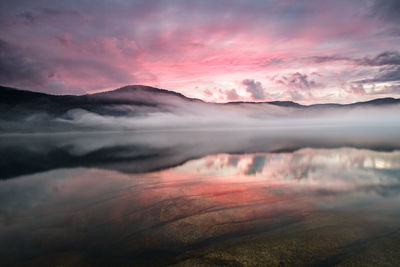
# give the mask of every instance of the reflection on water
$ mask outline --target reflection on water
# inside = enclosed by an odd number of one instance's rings
[[[74,165],[48,168],[44,171],[5,180],[0,183],[0,257],[6,265],[19,264],[44,266],[111,265],[241,265],[276,266],[327,265],[378,265],[399,266],[400,256],[400,150],[377,151],[357,148],[341,147],[337,148],[301,148],[290,151],[213,153],[186,160],[181,165],[175,162],[167,168],[143,169],[139,166],[128,170],[115,168],[123,159],[115,160],[107,167]],[[145,160],[129,162],[134,165]]]

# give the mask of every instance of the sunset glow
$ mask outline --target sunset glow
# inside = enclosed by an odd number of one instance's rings
[[[143,84],[180,92],[189,97],[194,97],[213,102],[291,100],[306,104],[312,103],[333,102],[345,103],[383,97],[400,97],[399,2],[394,0],[314,1],[157,1],[96,1],[17,1],[5,0],[0,5],[0,27],[2,34],[0,41],[0,84],[54,94],[80,94],[114,89],[129,84]]]

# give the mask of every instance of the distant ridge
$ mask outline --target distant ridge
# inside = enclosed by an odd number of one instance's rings
[[[331,103],[318,104],[304,105],[291,101],[269,101],[259,102],[239,101],[223,103],[221,104],[228,105],[251,104],[267,104],[279,106],[283,107],[306,108],[317,108],[321,107],[324,108],[333,107],[331,108],[338,107],[346,107],[365,106],[372,105],[370,106],[389,105],[396,104],[400,104],[400,99],[388,97],[389,98],[380,98],[367,101],[357,102],[347,104]]]
[[[398,104],[400,103],[400,99],[390,97],[384,98],[379,98],[371,100],[351,103],[347,104],[331,103],[304,105],[291,101],[265,101],[261,102],[241,101],[235,101],[223,103],[206,102],[196,98],[190,98],[182,94],[177,92],[144,85],[127,85],[113,90],[78,96],[72,95],[54,95],[26,90],[2,86],[0,86],[0,103],[20,103],[40,98],[60,98],[65,97],[72,98],[91,97],[89,96],[100,97],[105,97],[113,95],[131,93],[136,93],[140,91],[150,93],[159,94],[163,94],[178,97],[184,100],[196,101],[206,103],[224,105],[255,104],[267,104],[285,107],[295,107],[299,108],[316,107],[344,107],[349,106],[372,105],[385,105]]]
[[[153,93],[164,94],[172,95],[183,98],[188,99],[201,101],[203,100],[192,98],[187,97],[182,94],[177,92],[164,89],[162,89],[154,87],[142,85],[128,85],[114,90],[101,92],[89,95],[106,95],[120,93],[133,93],[139,91],[144,91]]]
[[[212,103],[193,98],[189,98],[180,93],[148,86],[138,85],[129,85],[110,91],[81,95],[53,95],[0,86],[0,133],[62,132],[78,131],[127,130],[137,130],[149,128],[166,129],[184,128],[188,126],[205,127],[211,125],[215,127],[224,127],[228,123],[234,126],[236,118],[241,117],[241,123],[248,119],[253,123],[255,119],[261,121],[273,117],[283,118],[288,116],[309,118],[311,114],[319,115],[327,112],[351,109],[361,107],[375,107],[392,106],[400,103],[400,99],[390,98],[383,98],[348,104],[325,104],[303,105],[290,101],[246,102]],[[270,108],[274,106],[279,108]]]
[[[292,101],[269,101],[259,102],[241,101],[233,101],[235,102],[230,102],[224,103],[222,104],[229,105],[248,104],[267,104],[279,106],[286,107],[295,107],[299,108],[304,107],[308,107]]]

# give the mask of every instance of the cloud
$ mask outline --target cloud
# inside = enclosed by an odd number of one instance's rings
[[[352,60],[348,57],[341,56],[337,55],[331,55],[329,56],[313,56],[310,58],[312,63],[327,63],[339,61],[348,61]]]
[[[225,93],[228,100],[231,101],[238,100],[240,97],[235,89],[229,89],[231,90],[226,90]]]
[[[252,79],[246,79],[242,81],[242,84],[245,88],[248,93],[250,93],[253,100],[265,100],[266,98],[265,92],[263,87],[262,86],[261,82],[256,81]]]
[[[283,58],[269,58],[265,60],[261,65],[263,67],[268,67],[277,65],[281,65],[281,64],[285,63],[285,59]]]
[[[85,93],[85,89],[98,89],[111,84],[128,84],[134,82],[136,77],[123,69],[106,63],[100,57],[84,58],[62,57],[42,60],[41,54],[36,55],[31,51],[19,47],[4,40],[0,40],[0,84],[25,89],[34,90],[56,94],[68,94],[72,92],[80,94]],[[137,72],[143,77],[144,73]]]
[[[5,85],[26,86],[28,85],[32,86],[41,86],[45,84],[48,77],[52,75],[52,73],[44,63],[38,61],[30,56],[29,57],[29,53],[14,45],[7,42],[3,40],[0,40],[0,83]]]
[[[71,39],[70,34],[66,33],[65,34],[58,36],[55,37],[58,42],[62,45],[66,47],[70,47],[71,45]]]
[[[65,10],[57,8],[45,7],[41,8],[36,8],[32,10],[28,10],[20,13],[19,16],[23,23],[29,25],[38,23],[39,21],[43,21],[54,18],[58,19],[62,16],[73,18],[73,17],[78,18],[82,16],[79,12],[72,10]]]
[[[391,22],[400,22],[400,15],[399,17],[400,11],[400,1],[396,0],[375,0],[371,10],[374,15],[382,19],[383,20]]]
[[[75,59],[69,59],[63,58],[54,61],[53,64],[56,65],[59,72],[59,76],[67,78],[68,77],[70,81],[74,81],[78,82],[85,79],[90,82],[94,82],[97,78],[98,81],[104,80],[104,82],[127,83],[135,79],[134,77],[120,68],[111,66],[101,61],[97,61],[94,59],[81,59],[83,60]]]
[[[333,62],[342,61],[350,63],[357,65],[368,66],[373,66],[396,65],[400,65],[400,53],[396,51],[385,51],[373,57],[368,57],[368,56],[360,58],[355,58],[344,56],[339,55],[317,56],[313,56],[308,59],[313,63],[329,63]]]
[[[313,89],[321,88],[325,86],[322,82],[318,81],[322,75],[316,72],[312,72],[309,77],[309,75],[300,73],[301,72],[297,72],[287,75],[283,75],[275,77],[271,80],[276,84],[285,87],[286,89],[285,93],[293,100],[296,101],[309,99],[313,99],[314,97],[313,93]]]
[[[300,90],[287,90],[286,92],[291,98],[291,99],[295,101],[304,100],[307,98],[307,94],[303,94],[305,93],[298,91]],[[311,93],[307,93],[310,95],[311,95]]]
[[[355,95],[365,95],[366,93],[366,91],[363,85],[361,84],[350,84],[349,88],[345,89],[348,93]]]
[[[367,95],[400,95],[400,85],[390,85],[378,86],[374,84],[371,84],[373,85],[368,87],[364,86],[367,84],[359,83],[351,83],[348,88],[345,89],[346,92],[352,95],[362,95],[360,96]]]
[[[362,0],[312,1],[279,0],[261,1],[218,1],[206,0],[200,1],[184,0],[159,1],[151,0],[117,1],[111,5],[108,0],[98,0],[95,5],[89,1],[55,1],[45,0],[31,1],[25,0],[19,1],[3,0],[0,11],[0,30],[4,41],[24,48],[23,58],[29,58],[26,68],[32,69],[32,61],[38,70],[39,77],[48,81],[47,73],[54,73],[47,83],[62,85],[69,89],[68,93],[89,92],[93,90],[108,90],[130,83],[138,83],[175,90],[191,97],[208,97],[192,87],[194,83],[203,90],[209,87],[217,101],[227,100],[225,90],[237,87],[237,83],[249,77],[256,79],[262,85],[259,89],[255,83],[247,86],[253,99],[262,100],[275,94],[282,96],[283,92],[274,92],[273,84],[261,75],[267,70],[270,76],[296,72],[309,74],[316,70],[314,63],[324,63],[324,82],[330,85],[331,94],[337,96],[341,81],[351,81],[374,77],[350,75],[346,70],[358,65],[374,67],[396,62],[397,52],[385,52],[375,58],[364,56],[398,49],[398,40],[388,29],[396,19],[393,12],[397,5],[395,1],[376,1],[379,5]],[[292,88],[313,88],[312,81],[304,82],[298,76],[298,85]],[[31,87],[27,78],[24,88],[37,90],[37,77],[32,79]],[[52,93],[54,89],[45,83],[40,90]],[[371,17],[371,6],[379,18]],[[8,80],[13,80],[13,69]],[[341,101],[339,98],[326,101]],[[264,88],[268,88],[267,96]],[[293,95],[301,94],[293,91]]]
[[[357,83],[361,84],[370,83],[374,83],[393,82],[400,81],[400,65],[398,66],[393,66],[385,67],[381,68],[377,74],[372,78],[364,79],[356,81],[354,82]]]
[[[361,79],[356,77],[355,81],[349,83],[344,90],[351,95],[360,96],[378,94],[398,94],[396,84],[385,85],[385,87],[379,86],[375,88],[375,83],[394,83],[400,81],[400,53],[397,51],[384,51],[374,56],[356,57],[349,57],[337,55],[327,56],[315,56],[310,58],[313,63],[328,63],[340,61],[351,64],[356,68],[361,69],[354,76],[365,76]],[[367,91],[363,85],[365,84],[374,85],[373,90],[369,88]],[[306,83],[304,83],[304,87],[306,87]]]
[[[282,75],[280,79],[276,81],[279,84],[283,85],[288,88],[295,89],[307,90],[315,88],[318,88],[323,86],[323,84],[318,82],[317,81],[310,78],[309,78],[307,74],[302,74],[298,72],[288,75]]]
[[[395,65],[400,65],[400,53],[396,51],[389,51],[378,54],[377,56],[376,56],[372,58],[367,57],[360,59],[356,59],[354,60],[356,64],[363,65],[374,66]]]
[[[400,95],[400,85],[392,85],[388,86],[382,86],[384,87],[378,90],[373,90],[373,92],[371,93],[379,95],[380,94],[387,94]]]
[[[208,89],[207,89],[203,91],[203,94],[207,97],[213,97],[213,93]]]

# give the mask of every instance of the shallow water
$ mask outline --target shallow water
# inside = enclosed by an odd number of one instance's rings
[[[341,136],[323,138],[257,134],[238,134],[236,138],[228,138],[226,132],[196,135],[185,133],[140,134],[98,135],[9,137],[0,139],[2,179],[0,183],[0,258],[5,265],[70,266],[156,266],[167,265],[190,266],[225,266],[307,266],[311,265],[374,266],[399,266],[400,259],[400,151],[393,137],[377,138],[357,138]]]

